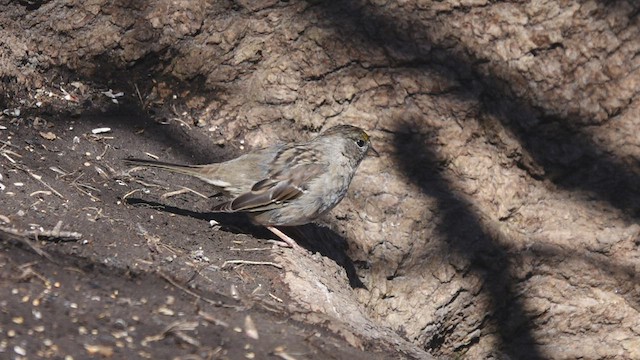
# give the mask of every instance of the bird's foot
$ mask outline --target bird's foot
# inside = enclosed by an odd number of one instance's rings
[[[290,237],[284,233],[280,230],[272,226],[266,226],[266,228],[279,237],[282,241],[276,241],[278,240],[272,241],[270,241],[279,246],[285,247],[296,248],[300,248],[300,246]]]

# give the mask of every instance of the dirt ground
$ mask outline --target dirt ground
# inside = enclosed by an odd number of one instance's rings
[[[366,358],[364,348],[389,353],[390,349],[374,344],[358,344],[358,349],[321,325],[309,325],[296,320],[296,313],[307,311],[293,305],[281,278],[287,264],[274,263],[271,253],[292,250],[275,248],[266,242],[270,235],[241,221],[233,227],[210,226],[207,210],[212,201],[186,192],[166,199],[160,195],[182,187],[169,185],[177,180],[161,173],[138,179],[125,174],[121,158],[144,153],[167,154],[166,138],[149,137],[149,133],[166,132],[188,134],[180,126],[164,125],[119,115],[114,117],[97,116],[70,120],[60,119],[39,125],[22,121],[9,122],[4,134],[3,185],[3,221],[13,229],[42,231],[53,229],[58,221],[62,221],[62,231],[78,231],[83,234],[78,241],[34,243],[47,257],[38,256],[21,242],[4,243],[2,255],[2,352],[16,356],[24,352],[27,357],[60,358],[68,354],[77,359],[96,354],[116,358],[171,358],[192,355],[204,358],[262,358],[268,354],[301,358]],[[110,126],[108,134],[92,135],[91,129]],[[206,191],[205,187],[181,179],[179,183]],[[233,264],[234,260],[259,262],[255,265]],[[47,140],[45,134],[55,134],[55,139]],[[255,325],[247,326],[248,318]]]
[[[32,1],[0,1],[0,358],[137,358],[428,359],[433,357],[463,359],[640,359],[640,135],[639,6],[634,1],[514,2],[462,1],[154,1]],[[219,194],[199,181],[155,170],[131,170],[121,159],[138,157],[193,164],[222,161],[273,142],[309,139],[327,127],[344,122],[365,128],[381,156],[364,160],[344,201],[319,223],[288,230],[305,251],[274,247],[271,234],[239,217],[208,213]]]

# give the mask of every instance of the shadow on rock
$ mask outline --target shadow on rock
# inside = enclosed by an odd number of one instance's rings
[[[478,277],[483,283],[483,291],[489,300],[486,311],[493,324],[501,342],[501,349],[512,359],[543,359],[537,347],[530,322],[525,312],[524,305],[517,295],[517,290],[510,268],[509,255],[506,249],[495,241],[496,234],[485,228],[477,215],[473,210],[473,205],[456,195],[455,191],[441,175],[438,168],[440,161],[437,155],[428,145],[428,139],[416,129],[407,124],[399,124],[395,134],[396,162],[406,177],[420,188],[423,193],[435,199],[442,216],[436,230],[447,241],[443,244],[447,251],[461,255],[469,261],[471,274]],[[430,344],[435,348],[439,344]]]

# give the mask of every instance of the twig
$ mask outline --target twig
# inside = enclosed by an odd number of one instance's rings
[[[262,261],[257,261],[241,260],[237,259],[239,260],[226,260],[221,267],[222,268],[229,264],[236,264],[257,265],[264,265],[273,266],[280,269],[284,269],[282,265],[274,262]]]
[[[8,155],[6,150],[2,150],[4,151],[0,152],[1,155],[8,159],[11,163],[15,164],[17,162]]]
[[[274,249],[271,247],[253,248],[242,248],[232,247],[228,250],[233,251],[244,251],[248,252],[253,251],[268,251]]]
[[[230,327],[228,323],[218,319],[212,314],[206,312],[202,310],[198,310],[198,315],[208,322],[218,326],[226,327]]]
[[[36,240],[43,238],[48,241],[74,241],[82,239],[82,234],[77,232],[64,231],[60,231],[62,224],[60,220],[52,230],[18,230],[18,229],[0,226],[0,231],[12,235],[25,238],[30,238]]]
[[[149,183],[136,179],[134,179],[134,182],[138,183],[146,187],[155,187],[160,188],[167,189],[166,187],[162,185]]]
[[[187,187],[182,186],[182,189],[170,192],[165,193],[161,195],[161,198],[167,198],[184,193],[189,192],[193,193],[197,195],[206,199],[210,199],[207,196],[201,193]]]
[[[84,194],[88,196],[93,200],[97,202],[98,202],[102,201],[100,199],[92,195],[90,192],[83,189],[84,188],[98,192],[100,192],[100,190],[87,184],[81,183],[77,181],[80,179],[83,175],[84,177],[84,173],[82,173],[72,181],[71,184],[73,186],[79,191]]]
[[[131,196],[132,195],[137,192],[142,191],[142,189],[135,189],[128,192],[124,195],[123,195],[122,199],[123,201],[127,199],[127,197]]]
[[[179,320],[169,324],[159,335],[149,336],[145,337],[141,343],[144,346],[148,346],[149,343],[159,341],[164,339],[167,335],[171,334],[188,343],[195,346],[200,346],[200,342],[196,339],[184,334],[184,331],[192,331],[196,329],[199,325],[199,321],[191,321]]]
[[[283,303],[283,300],[280,298],[276,296],[269,292],[268,295],[269,296],[276,301],[280,303]]]
[[[272,353],[273,355],[285,360],[296,360],[296,358],[286,353],[284,347],[277,347]]]
[[[220,301],[216,301],[211,299],[206,298],[194,292],[179,284],[161,271],[157,271],[157,274],[165,280],[175,287],[192,296],[199,300],[201,300],[215,306],[221,307],[232,308],[239,310],[242,308],[238,306],[230,305],[226,304]]]
[[[29,169],[25,166],[20,164],[15,164],[14,166],[18,169],[22,170],[23,171],[39,182],[54,193],[54,194],[63,199],[65,199],[65,198],[62,194],[57,191],[52,187],[42,180],[42,176],[38,175],[34,173]],[[4,150],[1,155],[6,155]],[[12,162],[16,162],[14,161],[12,160]]]
[[[144,154],[154,159],[154,160],[158,160],[159,158],[159,157],[155,155],[148,152],[144,152]]]
[[[44,195],[50,195],[53,193],[50,191],[38,190],[40,191],[36,191],[29,194],[29,196]]]
[[[0,227],[0,239],[7,241],[15,241],[24,244],[37,254],[48,259],[48,260],[53,261],[50,255],[43,250],[36,244],[29,239],[30,238],[21,234],[17,230],[3,227]]]
[[[111,149],[111,145],[107,144],[106,144],[104,149],[102,153],[99,155],[97,157],[98,160],[104,158],[104,156],[108,150],[110,147]]]
[[[32,266],[38,264],[37,260],[32,262],[27,263],[17,266],[22,271],[18,278],[21,281],[25,281],[29,279],[34,276],[42,281],[48,289],[51,285],[51,281],[41,274],[33,270]]]
[[[60,193],[53,188],[45,182],[42,180],[41,176],[35,174],[28,171],[27,172],[27,173],[42,184],[54,193],[54,194],[63,199],[65,199],[65,197]]]
[[[94,168],[99,175],[105,180],[110,180],[110,176],[101,168],[97,166],[94,166]]]
[[[143,108],[147,107],[146,106],[144,102],[138,87],[137,83],[134,83],[135,90],[139,100],[142,107]]]
[[[66,176],[70,174],[66,172],[57,167],[53,166],[48,168],[53,171],[62,176]]]
[[[5,149],[3,149],[2,152],[4,153],[13,155],[19,158],[21,158],[23,157],[19,154],[13,151]]]
[[[88,219],[89,220],[93,222],[97,221],[97,220],[108,216],[103,215],[103,210],[102,208],[92,207],[85,207],[81,209],[84,210],[88,210],[95,211],[96,213],[93,217]],[[91,214],[87,213],[87,217],[88,216]]]
[[[19,158],[23,158],[22,157],[21,155],[7,149],[5,149],[6,144],[1,147],[0,149],[0,154],[9,160],[12,164],[16,164],[17,162],[13,158],[8,155],[11,154]]]
[[[186,127],[187,127],[190,131],[191,127],[188,123],[181,119],[176,117],[174,117],[169,120],[171,120],[176,121],[182,125]]]
[[[4,144],[4,145],[12,147],[18,149],[20,149],[20,147],[11,143],[6,141],[0,140],[0,143]]]
[[[73,186],[80,192],[88,196],[93,200],[97,202],[98,202],[102,201],[98,198],[94,196],[89,192],[82,189],[82,187],[86,187],[92,190],[95,190],[99,192],[99,190],[92,187],[88,185],[80,183],[72,183],[72,187]]]

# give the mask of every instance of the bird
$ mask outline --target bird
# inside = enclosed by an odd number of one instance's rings
[[[369,135],[361,128],[350,125],[336,125],[324,131],[310,141],[290,143],[279,143],[247,153],[229,161],[200,165],[184,165],[145,159],[129,158],[123,160],[130,165],[157,168],[194,177],[214,186],[230,199],[214,206],[211,212],[232,213],[246,213],[253,223],[264,226],[282,240],[285,246],[298,247],[295,241],[276,227],[298,226],[312,222],[330,211],[344,198],[354,175],[360,164],[367,154],[379,157],[378,152],[373,148]]]

